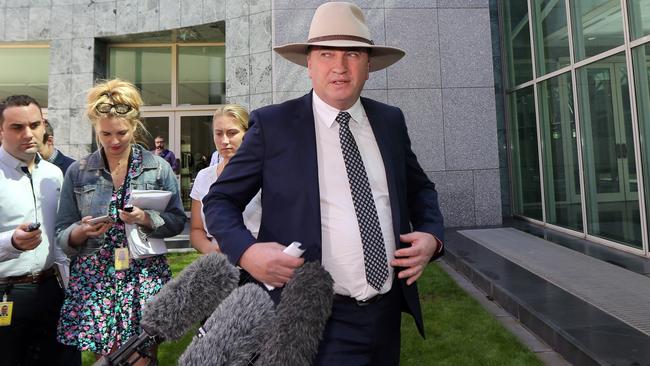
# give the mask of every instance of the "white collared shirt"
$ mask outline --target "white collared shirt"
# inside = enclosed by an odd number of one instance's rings
[[[322,265],[333,276],[335,293],[352,297],[358,300],[366,300],[378,294],[376,290],[369,286],[366,279],[362,244],[359,227],[355,211],[339,138],[339,124],[334,120],[340,111],[328,105],[313,92],[313,110],[315,122],[321,218],[322,242]],[[392,222],[390,200],[385,169],[379,148],[364,109],[359,99],[347,112],[352,116],[349,126],[359,149],[369,181],[376,207],[385,244],[388,263],[393,259],[396,245]],[[394,269],[387,263],[389,275],[380,292],[385,293],[391,289]]]
[[[31,173],[32,182],[27,174],[20,169],[28,165],[9,154],[2,145],[0,147],[0,277],[19,276],[30,274],[34,274],[51,267],[55,262],[60,263],[67,262],[65,255],[56,244],[55,237],[55,228],[58,204],[63,178],[61,171],[58,167],[42,159],[35,164]],[[37,221],[41,223],[42,241],[34,250],[20,251],[13,247],[11,239],[16,227],[24,223],[30,223]]]

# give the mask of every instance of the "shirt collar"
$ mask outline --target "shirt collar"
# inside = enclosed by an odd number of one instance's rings
[[[328,128],[332,127],[340,110],[337,109],[331,106],[318,97],[317,93],[313,92],[313,106],[314,110],[322,119]],[[358,98],[351,108],[345,110],[351,115],[352,121],[361,124],[366,123],[365,112],[361,103],[360,98]]]
[[[0,161],[20,172],[22,172],[22,167],[27,167],[26,163],[16,158],[10,154],[5,150],[4,146],[0,146]],[[34,163],[36,168],[41,160],[39,154],[35,154]]]

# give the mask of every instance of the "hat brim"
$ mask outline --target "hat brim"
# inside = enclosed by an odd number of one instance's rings
[[[371,72],[381,70],[397,62],[405,55],[404,51],[398,48],[384,46],[370,45],[361,42],[345,40],[333,40],[311,43],[295,43],[274,47],[273,50],[286,59],[296,64],[307,67],[307,51],[309,47],[319,46],[324,47],[365,48],[369,50],[369,61],[370,65],[369,70]]]

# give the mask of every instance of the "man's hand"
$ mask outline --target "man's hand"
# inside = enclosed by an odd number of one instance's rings
[[[411,243],[410,247],[399,249],[394,252],[395,258],[390,262],[391,266],[405,268],[398,273],[398,278],[403,279],[407,279],[407,285],[414,283],[421,275],[433,255],[438,249],[439,244],[435,237],[428,233],[420,232],[416,232],[400,235],[400,241],[404,243]]]
[[[294,271],[298,267],[302,266],[304,262],[304,258],[296,258],[282,252],[286,247],[276,242],[264,242],[254,244],[245,251],[241,257],[239,263],[241,267],[259,281],[277,288],[283,286],[287,281],[293,277]]]
[[[42,231],[38,229],[31,231],[26,231],[30,223],[25,223],[18,226],[15,230],[11,238],[11,242],[13,246],[17,249],[22,251],[31,250],[35,249],[42,241],[41,237]]]

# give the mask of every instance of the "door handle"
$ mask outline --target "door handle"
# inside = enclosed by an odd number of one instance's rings
[[[623,159],[627,158],[627,153],[628,153],[627,149],[627,145],[624,143],[616,143],[615,146],[615,153],[617,158],[619,159]]]

